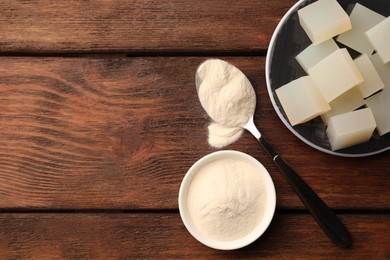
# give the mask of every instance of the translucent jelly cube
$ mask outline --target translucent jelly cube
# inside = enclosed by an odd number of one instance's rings
[[[357,87],[355,87],[342,94],[335,99],[329,103],[331,110],[321,115],[323,122],[327,125],[330,118],[337,115],[348,112],[350,112],[356,109],[365,105],[366,104],[364,99],[360,91]]]
[[[377,53],[376,53],[369,57],[377,72],[381,78],[384,84],[385,88],[390,88],[390,63],[384,64]]]
[[[362,94],[364,98],[365,98],[384,88],[384,84],[374,66],[367,55],[363,54],[354,60],[354,61],[362,75],[364,80],[362,83],[358,85],[358,87]]]
[[[337,37],[337,41],[361,53],[365,53],[371,55],[375,49],[369,41],[365,33],[365,32],[385,19],[385,17],[373,11],[358,3],[356,3],[350,15],[351,25],[352,23],[352,29],[343,33]]]
[[[308,70],[309,75],[311,76],[314,82],[327,102],[330,102],[345,92],[363,82],[363,78],[356,65],[353,61],[347,50],[344,48],[338,50],[334,52],[314,66]]]
[[[381,135],[383,135],[390,132],[390,89],[387,89],[374,95],[366,99],[367,106],[372,110],[375,120],[376,120],[378,133]]]
[[[377,52],[383,63],[387,63],[390,62],[390,16],[384,20],[366,32],[366,34],[369,40],[374,47],[374,48]]]
[[[318,44],[327,40],[350,29],[351,29],[351,23],[348,15],[347,14],[336,0],[318,0],[299,10],[298,11],[299,22],[306,33],[311,40],[314,44]]]
[[[309,76],[304,76],[289,83],[277,89],[276,93],[287,116],[291,124],[291,125],[295,125],[306,122],[328,111],[330,108],[328,104],[320,93],[312,80]]]
[[[370,108],[366,108],[344,113],[330,118],[328,126],[326,130],[328,137],[332,150],[336,150],[344,148],[361,143],[366,142],[371,138],[372,134],[376,127],[376,123],[373,115]]]
[[[296,56],[296,59],[303,69],[304,69],[307,73],[309,68],[313,67],[315,65],[323,59],[335,51],[339,49],[339,48],[332,38],[328,40],[317,45],[313,44],[312,44],[305,49]]]

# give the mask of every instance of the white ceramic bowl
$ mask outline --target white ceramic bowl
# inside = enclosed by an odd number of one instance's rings
[[[274,184],[268,172],[261,163],[252,157],[244,153],[230,150],[223,151],[220,151],[209,154],[200,159],[189,169],[184,178],[180,187],[178,200],[180,215],[185,226],[192,236],[200,242],[205,245],[212,248],[222,250],[231,250],[241,248],[248,245],[258,239],[265,231],[268,227],[274,215],[276,204],[276,196]],[[202,166],[211,162],[222,159],[232,159],[246,162],[258,169],[265,183],[267,197],[264,215],[261,221],[253,231],[244,237],[233,241],[219,241],[208,238],[199,230],[193,222],[190,215],[187,204],[187,194],[192,180]]]

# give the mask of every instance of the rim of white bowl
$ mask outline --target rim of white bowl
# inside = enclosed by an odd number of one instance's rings
[[[201,158],[192,165],[185,175],[183,179],[180,187],[178,201],[180,216],[186,228],[193,237],[201,243],[211,248],[222,250],[232,250],[244,247],[250,244],[259,238],[266,230],[269,226],[274,216],[276,205],[276,193],[274,184],[270,175],[266,168],[255,158],[245,153],[232,150],[224,150],[211,153]],[[189,186],[192,180],[199,168],[208,163],[218,160],[229,158],[241,160],[249,163],[255,167],[261,169],[259,172],[262,176],[266,184],[267,199],[266,204],[266,209],[263,218],[256,228],[249,234],[242,238],[230,241],[219,241],[208,238],[197,229],[191,219],[187,206],[187,194]]]
[[[266,56],[265,71],[266,83],[269,96],[274,109],[281,120],[286,127],[297,137],[305,143],[314,148],[325,153],[338,156],[347,157],[361,157],[370,156],[384,152],[390,150],[390,146],[373,152],[357,154],[342,153],[340,152],[328,150],[313,143],[308,140],[296,131],[290,124],[281,112],[278,106],[272,93],[270,77],[270,70],[271,58],[273,54],[276,39],[282,27],[293,12],[296,12],[301,5],[308,0],[300,0],[292,6],[282,18],[275,29],[272,35],[269,45],[268,51]]]

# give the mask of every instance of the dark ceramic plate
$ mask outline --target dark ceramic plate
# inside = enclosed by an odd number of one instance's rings
[[[274,91],[285,84],[306,74],[295,59],[295,56],[311,44],[311,42],[300,25],[298,19],[297,10],[315,1],[313,0],[301,0],[290,9],[282,19],[276,29],[272,37],[267,55],[266,66],[266,77],[268,92],[275,110],[280,118],[290,131],[303,141],[313,147],[319,150],[330,154],[349,157],[362,157],[376,154],[390,149],[390,133],[381,136],[375,131],[370,141],[368,142],[332,152],[325,130],[327,130],[320,117],[318,117],[304,124],[291,126],[283,109]],[[339,0],[340,5],[349,13],[355,3],[359,3],[387,17],[390,15],[390,0],[348,0]],[[348,49],[354,59],[358,54],[354,50]],[[340,44],[336,42],[341,47],[345,47]]]

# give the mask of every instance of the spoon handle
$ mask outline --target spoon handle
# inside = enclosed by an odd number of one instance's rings
[[[286,162],[275,150],[270,144],[264,136],[260,136],[259,140],[267,152],[272,156],[273,160],[282,173],[288,180],[290,184],[298,195],[301,200],[310,212],[319,225],[335,244],[344,248],[350,247],[352,243],[352,239],[346,227],[334,213],[325,203],[310,187]]]

